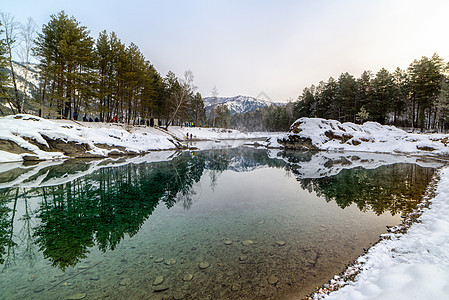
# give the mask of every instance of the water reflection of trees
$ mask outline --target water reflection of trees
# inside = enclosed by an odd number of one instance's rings
[[[89,247],[97,244],[100,250],[114,249],[125,235],[134,236],[145,221],[152,213],[160,201],[164,202],[167,207],[173,206],[178,195],[188,195],[191,186],[200,179],[204,168],[204,160],[201,156],[190,159],[185,155],[168,162],[136,165],[130,164],[116,168],[104,168],[92,174],[59,186],[42,188],[43,200],[37,216],[41,220],[41,224],[36,227],[34,234],[36,241],[44,255],[52,261],[54,265],[62,269],[68,266],[76,264],[79,260],[85,257]]]
[[[328,201],[334,200],[342,209],[354,203],[362,211],[372,210],[379,215],[387,211],[393,214],[400,213],[408,213],[418,204],[425,189],[433,174],[433,168],[425,168],[412,164],[396,164],[379,167],[375,169],[365,169],[360,167],[342,170],[337,175],[328,177],[298,179],[303,189],[316,192],[319,196],[323,196]]]
[[[45,179],[52,183],[54,178],[64,177],[68,174],[73,174],[73,180],[65,180],[66,183],[52,186],[29,188],[10,188],[0,189],[0,264],[7,266],[14,261],[16,247],[21,246],[20,258],[24,257],[32,261],[37,248],[52,262],[53,266],[63,269],[74,265],[86,256],[92,246],[96,245],[102,251],[113,250],[125,236],[134,236],[160,203],[169,208],[179,202],[186,210],[192,206],[196,191],[195,186],[203,176],[204,170],[208,170],[212,187],[217,184],[220,175],[224,170],[249,171],[261,166],[282,168],[297,175],[302,188],[315,191],[329,201],[334,200],[343,208],[355,203],[362,210],[371,209],[379,214],[388,210],[394,213],[410,210],[419,200],[419,196],[425,188],[432,175],[432,170],[409,164],[401,164],[386,166],[371,170],[360,168],[346,169],[333,176],[309,179],[299,176],[314,157],[311,153],[283,154],[287,160],[269,158],[265,151],[248,148],[222,149],[193,153],[186,152],[166,162],[131,164],[115,167],[106,167],[79,178],[75,174],[88,170],[86,164],[72,161],[47,169],[42,169],[37,176],[45,175]],[[25,214],[19,218],[21,229],[14,229],[18,202]],[[39,206],[32,211],[29,206],[29,198],[39,199]],[[324,164],[322,168],[327,175],[334,164]]]

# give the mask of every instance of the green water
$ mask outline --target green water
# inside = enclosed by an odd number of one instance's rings
[[[313,156],[283,153],[283,159],[269,158],[265,150],[238,148],[178,153],[167,161],[131,163],[125,161],[96,163],[98,167],[89,172],[91,161],[69,161],[58,165],[39,168],[19,184],[12,184],[23,175],[19,168],[0,175],[0,181],[4,186],[7,177],[13,186],[0,189],[0,299],[239,299],[279,299],[300,298],[344,269],[345,265],[359,256],[390,226],[400,223],[400,214],[408,212],[415,206],[432,175],[433,169],[411,164],[392,164],[370,169],[354,167],[331,172],[343,164],[312,165]],[[324,168],[331,176],[304,177],[303,169]],[[28,175],[34,166],[27,166]]]

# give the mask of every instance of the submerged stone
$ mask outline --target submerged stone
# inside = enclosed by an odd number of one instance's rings
[[[276,284],[279,280],[276,276],[272,275],[271,274],[268,278],[268,282],[271,286],[272,285]]]
[[[154,292],[162,292],[168,290],[169,288],[165,286],[162,286],[154,288]]]
[[[241,255],[239,258],[240,261],[243,261],[247,259],[249,257],[246,255]]]
[[[200,262],[199,264],[199,268],[201,269],[205,269],[209,267],[211,265],[207,262]]]
[[[279,246],[283,246],[287,243],[284,241],[276,241],[276,244]]]
[[[87,296],[86,295],[85,293],[79,293],[68,297],[67,299],[70,300],[78,300],[83,299]]]
[[[125,279],[122,279],[124,280],[120,281],[119,285],[121,286],[125,286],[130,284],[131,283],[131,279],[129,278]]]
[[[153,286],[156,286],[161,284],[164,280],[164,279],[163,275],[159,275],[161,276],[157,276],[155,280],[153,282]]]
[[[183,281],[191,281],[193,279],[194,275],[192,274],[188,274],[183,277]]]
[[[178,294],[174,294],[173,299],[176,300],[180,300],[184,299],[185,295],[184,294],[176,293]]]
[[[165,261],[165,264],[168,265],[174,265],[176,263],[176,259],[167,259],[169,260]]]
[[[241,243],[245,246],[253,245],[251,244],[255,243],[251,240],[246,240]]]

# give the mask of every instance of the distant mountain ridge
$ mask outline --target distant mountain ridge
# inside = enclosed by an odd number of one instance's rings
[[[238,95],[233,97],[216,97],[214,100],[214,97],[204,97],[203,101],[208,115],[210,113],[211,109],[221,104],[223,104],[227,106],[233,116],[238,113],[244,113],[254,111],[259,108],[261,108],[272,105],[280,105],[282,104],[264,100],[254,98],[256,97]]]
[[[24,92],[24,89],[28,97],[33,97],[34,94],[38,92],[39,88],[39,68],[38,64],[34,63],[28,63],[28,66],[26,63],[13,61],[12,63],[16,78],[16,82],[19,92]],[[13,83],[9,81],[9,87],[13,88]],[[6,69],[10,72],[9,63]],[[24,88],[26,84],[26,90]]]

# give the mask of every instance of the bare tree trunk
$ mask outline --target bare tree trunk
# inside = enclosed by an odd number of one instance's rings
[[[21,32],[22,38],[24,42],[23,50],[21,59],[25,64],[24,84],[22,92],[23,96],[21,105],[23,111],[24,110],[25,104],[25,98],[27,97],[28,79],[29,69],[30,65],[29,63],[30,55],[36,33],[36,25],[32,18],[28,18],[27,24],[21,28]]]
[[[14,91],[14,105],[17,109],[18,113],[22,113],[21,103],[20,102],[16,79],[16,76],[14,71],[12,54],[15,44],[16,40],[15,31],[19,24],[15,22],[13,17],[6,13],[1,13],[2,24],[4,28],[6,48],[8,53],[8,59],[12,80]]]

